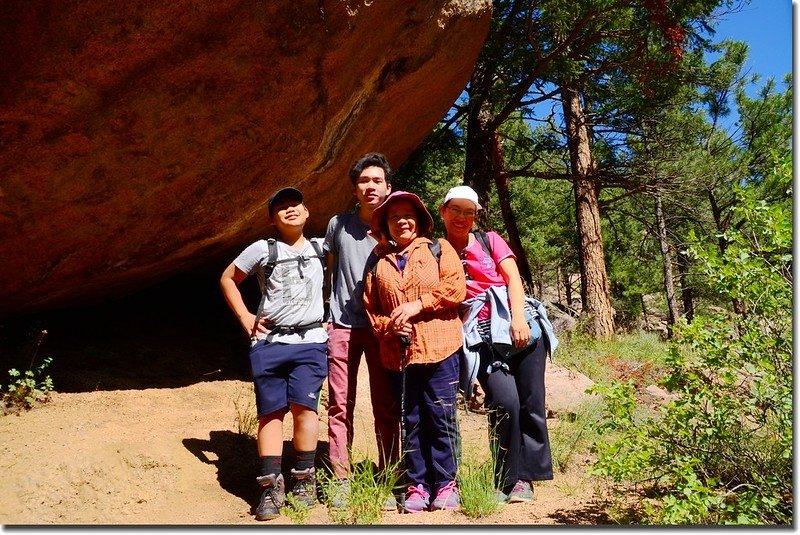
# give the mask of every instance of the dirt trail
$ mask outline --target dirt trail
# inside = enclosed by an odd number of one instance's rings
[[[54,358],[51,372],[57,389],[50,402],[25,413],[0,415],[0,522],[4,525],[25,524],[238,525],[291,524],[285,516],[266,523],[255,522],[251,511],[259,496],[254,481],[256,451],[254,439],[237,432],[235,400],[241,405],[252,399],[252,388],[247,376],[246,342],[218,296],[216,303],[195,292],[196,282],[189,281],[186,292],[165,297],[164,287],[119,302],[50,317],[44,324],[50,331],[49,342],[40,352]],[[382,524],[497,524],[508,525],[605,523],[601,511],[592,503],[592,488],[586,481],[582,462],[574,462],[571,470],[537,486],[534,504],[511,504],[491,517],[475,521],[460,513],[443,511],[414,515],[385,512]],[[361,364],[354,449],[357,460],[377,457],[370,415],[365,365]],[[559,410],[580,397],[585,381],[550,363],[547,378],[549,408]],[[465,455],[487,455],[486,416],[463,411],[459,412]],[[325,506],[318,504],[311,513],[309,524],[331,524]],[[326,415],[322,410],[319,451],[327,452]],[[290,418],[286,418],[285,437],[290,438]]]
[[[255,524],[250,511],[259,494],[253,484],[254,440],[237,433],[234,399],[250,396],[250,383],[242,381],[215,381],[174,388],[54,394],[51,402],[28,412],[0,417],[0,470],[5,475],[0,480],[0,523],[10,524]],[[578,470],[537,486],[535,503],[510,505],[500,512],[477,523],[498,524],[594,524],[590,492]],[[384,514],[383,524],[473,524],[477,522],[455,512],[440,512],[417,515],[401,515],[390,512]],[[375,458],[374,439],[367,415],[368,392],[360,392],[355,447],[358,457]],[[465,449],[479,452],[486,433],[485,416],[459,411]],[[329,524],[326,508],[319,504],[312,513],[310,524]],[[327,448],[326,427],[322,426],[320,449]],[[282,517],[270,523],[287,525],[291,520]],[[360,383],[367,384],[363,372]]]

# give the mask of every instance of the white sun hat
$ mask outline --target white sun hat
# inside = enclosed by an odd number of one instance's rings
[[[470,201],[475,204],[477,210],[483,209],[482,208],[478,201],[478,194],[470,187],[465,185],[461,185],[451,188],[446,195],[443,204],[446,205],[451,199],[461,199]]]

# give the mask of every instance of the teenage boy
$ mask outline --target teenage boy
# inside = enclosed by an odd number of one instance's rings
[[[348,475],[350,466],[349,455],[354,433],[354,413],[359,365],[363,353],[368,367],[372,408],[378,451],[379,470],[397,465],[399,449],[399,407],[392,390],[388,372],[381,363],[378,341],[367,318],[363,303],[364,273],[367,260],[377,243],[368,233],[373,212],[384,200],[391,190],[392,168],[383,154],[371,152],[358,159],[352,167],[349,174],[357,204],[356,210],[334,216],[329,222],[323,247],[327,256],[328,274],[332,279],[328,329],[328,385],[329,390],[328,423],[329,450],[333,474],[337,481],[331,501],[334,507],[345,507],[349,489]],[[391,496],[383,507],[393,510],[397,505]]]
[[[327,375],[326,346],[327,334],[323,326],[323,266],[316,247],[302,233],[309,215],[301,192],[293,188],[282,188],[268,200],[269,217],[278,234],[278,240],[260,240],[247,247],[223,272],[220,283],[226,301],[251,339],[250,360],[255,389],[259,425],[257,439],[260,468],[256,481],[263,490],[255,514],[257,521],[279,517],[279,508],[285,504],[284,478],[281,472],[283,440],[283,419],[291,411],[293,422],[293,444],[296,455],[295,467],[291,471],[293,483],[292,494],[302,503],[313,506],[316,500],[316,479],[314,465],[318,436],[318,403],[321,386]],[[261,304],[255,314],[249,311],[243,301],[238,285],[253,272],[259,279],[262,295]],[[277,252],[271,273],[266,278],[264,270],[270,263],[270,247],[277,247]]]

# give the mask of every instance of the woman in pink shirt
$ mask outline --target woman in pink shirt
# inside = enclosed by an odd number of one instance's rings
[[[486,251],[472,230],[477,212],[482,209],[476,192],[467,185],[450,188],[440,209],[446,232],[446,238],[461,257],[466,277],[467,299],[479,297],[492,287],[506,287],[510,317],[508,333],[514,354],[504,357],[495,351],[489,337],[492,310],[488,302],[477,314],[477,325],[483,341],[473,348],[479,355],[477,379],[486,395],[491,443],[496,456],[495,479],[498,500],[509,503],[530,502],[533,497],[533,481],[553,479],[549,438],[546,423],[544,374],[547,350],[543,334],[535,343],[530,343],[531,331],[526,315],[525,292],[513,252],[503,238],[494,232],[485,233],[490,251]]]

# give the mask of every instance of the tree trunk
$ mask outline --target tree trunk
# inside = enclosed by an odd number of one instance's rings
[[[565,293],[566,305],[568,309],[572,310],[572,291],[571,278],[570,273],[568,269],[563,269],[563,275],[565,287]]]
[[[675,292],[672,268],[672,260],[667,236],[666,225],[660,193],[655,193],[655,210],[658,232],[658,238],[663,261],[663,266],[664,286],[668,308],[668,316],[667,320],[668,328],[668,337],[672,337],[674,327],[679,314]]]
[[[472,188],[477,192],[480,204],[485,208],[477,214],[476,222],[478,227],[485,230],[488,225],[488,212],[491,177],[495,176],[495,172],[492,151],[494,135],[489,126],[491,117],[490,112],[482,107],[478,100],[471,99],[467,121],[465,166],[464,173],[464,183]]]
[[[562,102],[565,118],[572,171],[576,208],[577,231],[579,244],[579,261],[581,273],[581,293],[583,301],[583,313],[589,316],[588,330],[597,339],[608,338],[614,334],[614,310],[611,303],[610,292],[604,257],[604,249],[600,221],[597,185],[593,176],[594,172],[589,139],[579,93],[576,89],[565,85],[562,89]]]
[[[679,274],[679,281],[681,288],[682,300],[684,315],[687,321],[691,324],[694,314],[694,291],[688,278],[689,272],[689,258],[682,252],[678,250],[677,257],[677,263]]]
[[[642,312],[645,329],[647,329],[648,323],[648,318],[645,300],[644,298],[644,294],[639,294],[640,296],[640,303],[642,308]]]
[[[540,268],[537,271],[536,285],[537,291],[536,297],[541,300],[544,293],[544,285],[545,271],[543,267],[539,264]]]
[[[493,133],[492,145],[493,167],[495,172],[494,179],[502,215],[509,241],[509,245],[515,255],[518,268],[522,279],[532,291],[533,285],[532,272],[525,252],[522,245],[516,221],[511,209],[509,187],[498,132]]]
[[[555,276],[556,280],[557,302],[562,305],[561,284],[561,275],[560,277],[561,270],[557,268],[556,269]]]
[[[724,236],[724,234],[728,227],[728,223],[722,215],[722,209],[719,205],[713,190],[709,190],[708,195],[712,213],[718,233],[718,246],[721,256],[725,254],[728,243]],[[732,300],[732,306],[735,312],[741,316],[745,316],[745,310],[743,305],[738,299],[734,298]]]

